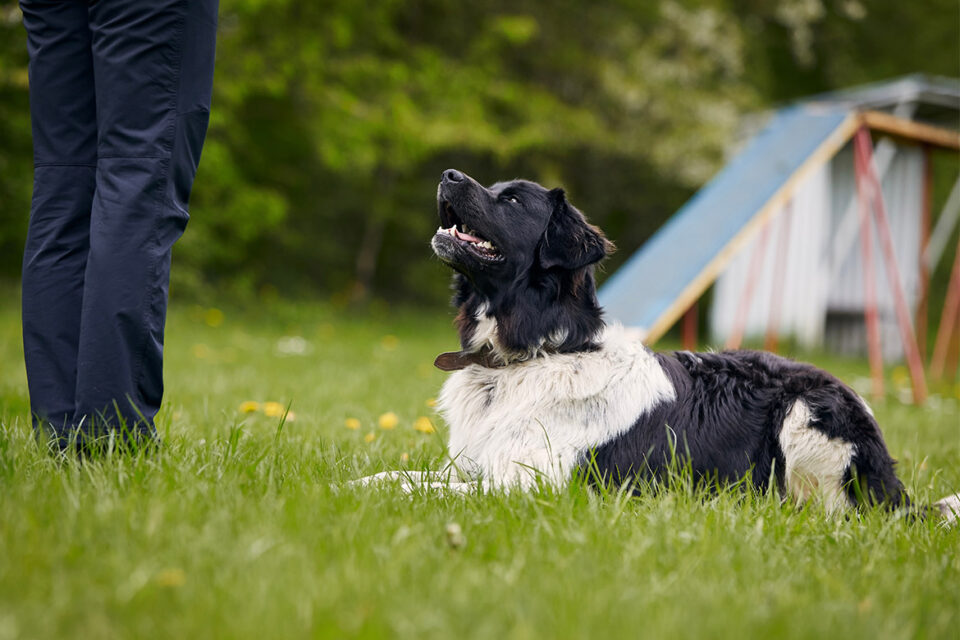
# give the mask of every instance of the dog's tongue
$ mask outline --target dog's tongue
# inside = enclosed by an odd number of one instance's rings
[[[468,242],[475,243],[480,243],[484,241],[482,239],[459,231],[455,226],[454,229],[454,234],[457,238],[462,239]]]

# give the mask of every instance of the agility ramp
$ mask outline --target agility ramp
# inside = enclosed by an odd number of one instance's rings
[[[599,298],[608,319],[642,330],[646,343],[652,343],[661,337],[710,285],[740,248],[778,211],[805,177],[831,159],[853,135],[862,122],[858,113],[847,105],[823,103],[803,103],[778,111],[764,129],[752,139],[740,153],[688,202],[618,270],[600,287]]]

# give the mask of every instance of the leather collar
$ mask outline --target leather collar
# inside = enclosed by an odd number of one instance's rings
[[[434,366],[443,371],[454,371],[463,369],[471,365],[476,364],[488,368],[502,368],[508,366],[495,356],[492,349],[488,346],[485,346],[478,351],[472,352],[463,351],[442,353],[435,358]]]

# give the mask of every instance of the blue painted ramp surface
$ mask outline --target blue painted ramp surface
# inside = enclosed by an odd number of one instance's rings
[[[708,268],[710,263],[761,210],[787,181],[838,128],[850,113],[849,109],[824,105],[801,104],[778,111],[764,130],[755,136],[738,155],[692,198],[619,269],[605,283],[599,292],[599,301],[606,309],[606,318],[627,325],[649,329],[670,310],[686,287]]]

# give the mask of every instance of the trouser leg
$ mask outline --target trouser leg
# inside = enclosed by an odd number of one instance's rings
[[[212,82],[217,0],[101,0],[90,4],[89,14],[97,98],[98,148],[95,197],[92,204],[90,246],[85,275],[79,348],[75,422],[97,432],[118,426],[121,421],[132,431],[155,436],[153,421],[163,396],[162,357],[171,250],[188,222],[187,204],[207,126]]]
[[[74,414],[80,315],[86,262],[89,245],[90,214],[95,182],[96,148],[97,135],[93,69],[86,0],[22,0],[21,5],[28,46],[31,113],[35,167],[32,203],[22,269],[22,317],[24,352],[34,427],[47,426],[60,438],[66,438]]]

